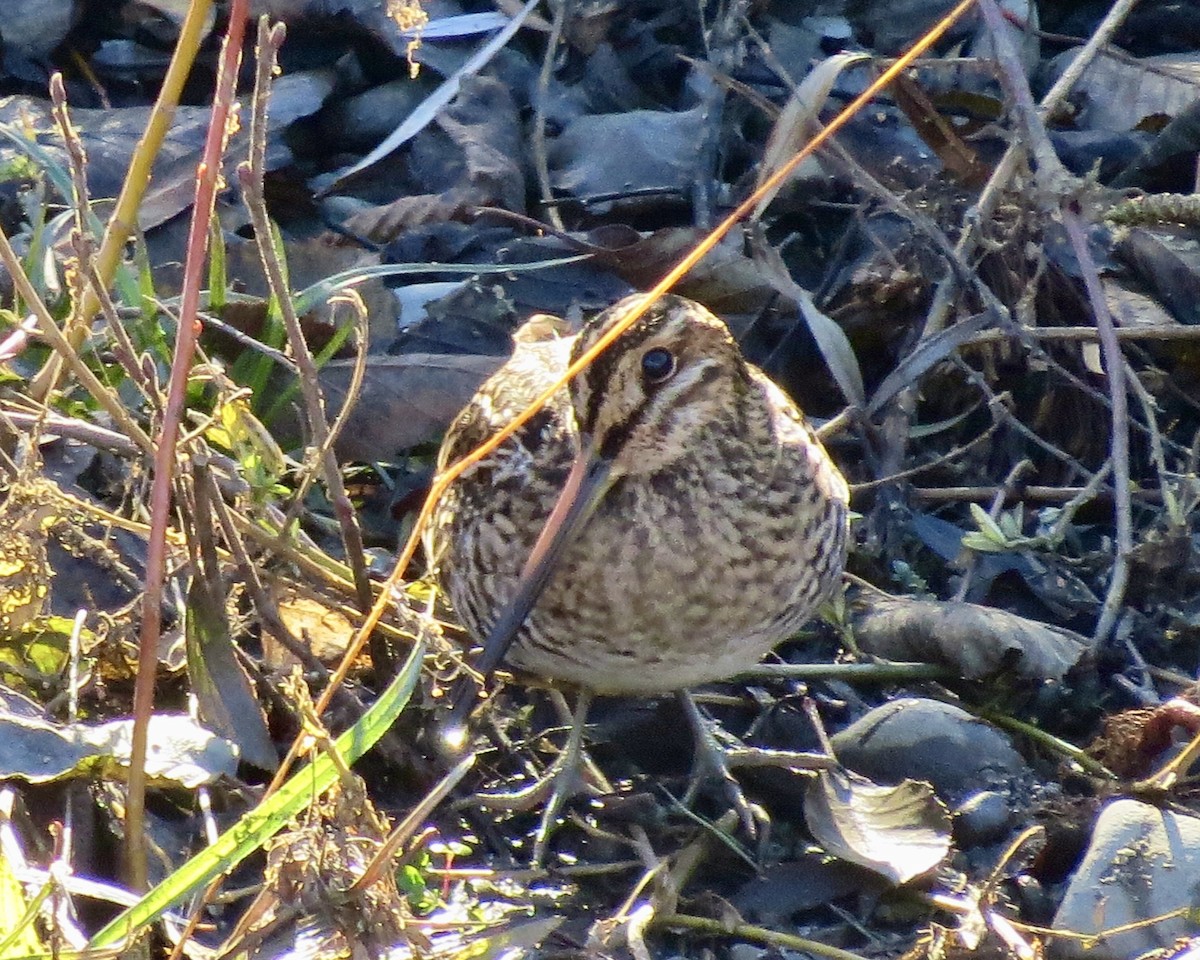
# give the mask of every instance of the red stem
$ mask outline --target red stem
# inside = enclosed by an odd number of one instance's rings
[[[148,723],[152,715],[159,639],[161,631],[161,606],[166,564],[166,531],[170,520],[172,480],[176,463],[176,447],[190,369],[200,328],[198,309],[209,229],[234,98],[248,12],[248,0],[233,0],[222,51],[208,134],[197,174],[197,185],[192,212],[173,361],[161,431],[155,446],[153,486],[151,492],[151,529],[148,548],[138,664],[134,696],[134,714],[126,820],[126,880],[135,891],[147,889],[144,819],[145,775]]]

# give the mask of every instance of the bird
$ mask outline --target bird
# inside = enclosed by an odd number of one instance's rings
[[[725,323],[697,302],[668,293],[648,304],[636,293],[593,316],[573,338],[553,319],[540,314],[516,331],[514,355],[476,393],[449,428],[439,451],[438,470],[445,470],[510,423],[613,326],[640,305],[646,309],[632,325],[494,451],[466,468],[443,492],[431,515],[425,543],[437,580],[469,637],[483,648],[473,666],[485,680],[500,666],[580,691],[571,734],[557,766],[577,765],[583,728],[592,696],[680,696],[707,765],[731,782],[712,731],[686,691],[745,671],[809,620],[839,585],[847,554],[849,489],[845,480],[796,404],[759,369],[745,359]],[[468,675],[455,698],[448,736],[461,740],[466,719],[479,702],[479,682]],[[548,804],[538,838],[543,847],[554,804]]]

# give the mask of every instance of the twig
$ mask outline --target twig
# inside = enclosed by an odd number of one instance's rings
[[[349,383],[340,409],[329,429],[327,444],[331,449],[349,419],[349,415],[359,400],[366,370],[370,335],[369,324],[369,314],[366,305],[356,290],[348,289],[339,296],[330,301],[331,305],[338,303],[345,303],[354,311],[356,324],[356,353]]]
[[[738,922],[730,923],[717,919],[676,913],[658,917],[652,925],[656,928],[691,931],[713,937],[738,939],[833,960],[866,960],[861,955],[806,938],[771,930],[760,926]]]
[[[340,526],[346,559],[352,571],[359,606],[364,612],[372,608],[373,596],[364,561],[364,545],[353,506],[346,491],[332,446],[316,364],[308,347],[273,242],[274,232],[267,212],[264,192],[266,129],[266,115],[271,80],[278,52],[287,34],[283,24],[269,25],[266,16],[259,19],[257,50],[258,59],[250,131],[250,160],[238,165],[238,175],[255,230],[255,241],[269,286],[277,301],[299,375],[299,383],[315,448],[313,462],[320,465],[329,497]],[[379,648],[371,648],[377,669],[386,669],[389,658],[381,639]]]
[[[1064,327],[1044,327],[1025,329],[1019,331],[1010,329],[995,329],[979,332],[963,342],[962,348],[1027,337],[1040,341],[1057,342],[1097,341],[1101,335],[1095,327],[1068,326]],[[1128,327],[1117,328],[1114,332],[1117,339],[1123,341],[1157,340],[1162,341],[1190,341],[1200,339],[1200,325],[1188,325],[1178,324]]]
[[[421,800],[393,830],[373,854],[371,859],[346,893],[350,895],[361,893],[368,887],[379,880],[383,873],[394,869],[393,859],[396,852],[416,831],[439,804],[474,766],[476,759],[475,754],[469,754],[461,760],[436,784],[423,796]],[[327,742],[326,749],[336,754],[332,742]]]
[[[852,500],[857,503],[860,496],[885,486],[891,486],[932,470],[948,466],[990,440],[1004,421],[1001,417],[994,416],[993,421],[982,433],[938,456],[930,462],[918,464],[908,469],[874,480],[850,484]]]
[[[1011,427],[1028,440],[1068,466],[1080,476],[1091,478],[1094,474],[1074,457],[1039,435],[1002,405],[996,407],[999,413]],[[984,378],[968,364],[960,358],[955,357],[951,359],[964,375],[990,402],[996,395]]]
[[[96,269],[101,278],[110,283],[116,272],[127,241],[137,226],[137,215],[145,191],[150,182],[150,169],[173,120],[180,96],[199,48],[208,30],[207,20],[213,0],[191,0],[159,94],[130,163],[129,173],[125,179],[96,257]],[[58,378],[58,369],[65,354],[55,353],[35,376],[30,386],[30,396],[44,402]],[[73,353],[82,345],[88,327],[98,308],[98,303],[89,295],[85,295],[84,303],[77,311],[77,325],[69,331],[68,341]]]
[[[1045,116],[1054,111],[1065,96],[1070,92],[1097,55],[1105,51],[1111,56],[1117,56],[1114,52],[1105,50],[1113,36],[1133,10],[1139,0],[1116,0],[1095,30],[1042,100],[1039,107],[1040,113]],[[1143,58],[1136,58],[1139,69],[1156,70]]]
[[[1034,358],[1045,363],[1084,395],[1105,409],[1111,411],[1111,402],[1109,396],[1096,390],[1078,375],[1065,367],[1044,350],[1036,341],[1039,337],[1038,331],[1014,327],[1012,331],[1030,351]],[[1144,424],[1135,418],[1129,421],[1130,427],[1153,440],[1157,430],[1156,425]],[[1073,332],[1082,329],[1088,329],[1091,335],[1085,339],[1099,340],[1101,335],[1096,328],[1062,328]],[[1120,336],[1124,332],[1114,328],[1113,332],[1119,340],[1125,339],[1133,341],[1140,338],[1136,336]],[[963,346],[983,340],[988,334],[982,333],[964,342]],[[1184,340],[1195,339],[1200,330],[1198,326],[1195,333],[1184,336],[1164,338]],[[953,360],[965,370],[972,370],[961,357],[957,356]],[[1196,403],[1189,395],[1185,393],[1179,397],[1185,402]],[[1167,439],[1166,444],[1178,450],[1180,446]],[[1050,340],[1060,339],[1050,331],[1046,331]],[[1073,335],[1060,338],[1067,340],[1076,339]],[[1171,388],[1172,384],[1168,382],[1167,387]]]
[[[762,663],[738,674],[739,678],[812,681],[823,680],[838,680],[855,683],[897,683],[928,680],[953,680],[957,675],[954,671],[944,666],[926,663],[881,661],[869,663],[796,664],[784,663]]]
[[[714,74],[731,74],[744,55],[741,37],[738,33],[740,4],[717,4],[713,22],[706,28],[702,23],[701,30],[708,68],[692,75],[691,84],[700,118],[697,141],[694,145],[695,173],[689,192],[692,204],[692,222],[698,229],[708,229],[713,223],[715,206],[719,196],[719,151],[726,99],[725,89],[714,79]]]
[[[1113,469],[1115,500],[1116,539],[1113,569],[1099,620],[1093,632],[1093,641],[1100,642],[1107,638],[1115,623],[1123,600],[1129,574],[1129,557],[1132,550],[1132,523],[1131,519],[1127,389],[1125,383],[1125,364],[1114,331],[1114,325],[1076,206],[1068,200],[1062,206],[1062,220],[1081,270],[1082,277],[1100,337],[1100,345],[1110,389],[1111,415],[1110,455]]]
[[[361,298],[355,290],[346,290],[336,302],[347,302],[355,310],[357,323],[356,354],[349,384],[334,422],[330,427],[321,452],[331,449],[359,399],[366,366],[369,335],[367,309]],[[283,534],[292,529],[292,524],[303,508],[308,490],[316,475],[316,470],[305,468],[293,494],[281,528]],[[295,374],[298,370],[298,364],[289,361],[289,367]],[[322,458],[315,458],[318,463],[323,462]]]
[[[128,411],[111,390],[103,384],[83,361],[62,332],[34,288],[4,232],[0,230],[0,261],[7,270],[19,295],[37,319],[39,334],[49,342],[56,354],[61,357],[84,388],[144,453],[151,453],[154,448],[153,442],[131,417]],[[35,396],[31,389],[30,395]]]
[[[221,51],[211,120],[199,168],[187,248],[172,366],[161,430],[154,451],[154,476],[151,494],[151,529],[146,562],[146,588],[143,600],[138,669],[134,694],[134,713],[127,806],[127,868],[130,885],[139,890],[146,888],[146,865],[144,815],[147,730],[153,703],[166,559],[166,530],[171,509],[171,491],[176,462],[176,445],[186,397],[187,382],[198,335],[198,305],[216,186],[230,127],[228,122],[241,55],[248,0],[232,0],[227,31]],[[120,221],[120,202],[104,242],[132,225]],[[189,20],[200,9],[207,9],[208,3],[198,0],[189,8]],[[101,277],[106,275],[103,247],[97,263]],[[134,211],[125,211],[132,221]]]
[[[86,251],[88,255],[85,260],[83,248],[77,248],[77,256],[86,273],[90,291],[95,297],[115,342],[112,347],[112,352],[129,378],[155,410],[161,412],[161,397],[154,391],[152,382],[140,365],[137,351],[130,337],[118,310],[99,276],[89,243]]]
[[[70,119],[62,75],[56,72],[52,75],[49,87],[53,114],[64,144],[73,192],[69,202],[71,216],[74,222],[71,232],[71,243],[77,254],[79,269],[67,272],[71,288],[71,313],[64,326],[68,334],[77,322],[77,317],[86,283],[86,273],[92,267],[93,239],[89,228],[92,214],[86,176],[87,158],[82,142]],[[57,386],[55,381],[50,388]],[[62,368],[58,363],[60,373]]]
[[[1005,27],[1005,18],[994,0],[977,0],[977,7],[991,34],[1001,86],[1012,102],[1024,136],[1020,138],[1034,163],[1036,177],[1042,187],[1057,193],[1072,177],[1067,173],[1049,140],[1043,120],[1043,114],[1033,99],[1027,80],[1024,67]]]
[[[37,423],[43,423],[47,429],[57,435],[81,441],[94,447],[129,457],[137,456],[140,447],[125,434],[107,429],[83,420],[70,418],[50,412],[44,414],[14,409],[6,405],[0,408],[0,416],[9,420],[16,426],[33,428]]]
[[[549,176],[546,140],[546,117],[545,110],[554,63],[566,19],[572,5],[572,0],[559,0],[539,73],[535,97],[535,109],[533,121],[532,150],[533,165],[537,178],[542,202],[546,210],[546,215],[555,229],[561,231],[565,228],[555,200]]]
[[[261,581],[258,570],[252,561],[232,516],[232,511],[223,499],[207,464],[197,464],[198,479],[210,485],[210,500],[229,550],[238,568],[238,572],[262,626],[304,666],[305,670],[320,679],[327,677],[328,671],[308,647],[291,634],[279,615],[278,607],[268,595]]]
[[[995,725],[1016,733],[1052,751],[1067,757],[1091,774],[1109,781],[1116,781],[1116,776],[1103,765],[1088,754],[1084,750],[1041,729],[1034,724],[1020,720],[1010,715],[984,709],[979,709],[974,711],[979,717]]]
[[[982,240],[982,225],[991,221],[1002,194],[1010,182],[1026,149],[1022,138],[1016,138],[1005,152],[979,196],[964,225],[964,230],[955,247],[957,257],[966,262],[974,256]],[[1037,110],[1042,117],[1054,111],[1101,49],[1106,45],[1138,0],[1116,0],[1099,26],[1068,68],[1041,100]],[[949,294],[953,284],[947,279],[941,283],[927,322],[928,333],[934,333],[943,328],[946,322],[946,314],[952,299]]]
[[[1079,493],[1071,498],[1062,509],[1049,534],[1049,539],[1052,543],[1061,541],[1065,536],[1077,513],[1082,506],[1098,496],[1112,469],[1111,457],[1105,464]]]
[[[1171,523],[1180,523],[1182,519],[1178,513],[1176,500],[1167,482],[1168,470],[1162,435],[1158,427],[1154,400],[1147,389],[1127,362],[1122,358],[1122,363],[1128,375],[1126,381],[1130,389],[1141,408],[1149,433],[1150,453],[1158,475],[1159,485],[1163,501],[1168,507],[1168,517]]]
[[[1020,487],[1008,492],[1008,503],[1065,503],[1085,493],[1090,500],[1107,500],[1112,498],[1112,490],[1099,490],[1092,492],[1090,487],[1055,487],[1035,486]],[[983,503],[995,496],[1000,487],[992,486],[974,486],[970,487],[912,487],[910,493],[920,503],[958,503],[962,500],[971,500],[975,503]],[[1141,503],[1163,503],[1163,494],[1156,490],[1132,490],[1129,495]],[[1098,473],[1095,479],[1102,479],[1105,473]]]
[[[246,349],[260,354],[292,375],[296,375],[296,365],[284,352],[271,347],[213,314],[204,313],[200,315],[206,326],[230,338]],[[164,304],[159,307],[165,312],[169,312]]]
[[[53,115],[63,140],[72,187],[72,196],[68,198],[73,226],[71,230],[71,243],[77,252],[79,268],[66,274],[70,285],[70,311],[63,328],[69,341],[74,330],[79,328],[79,314],[87,284],[87,272],[93,265],[93,238],[89,229],[92,214],[86,176],[87,158],[82,142],[70,119],[62,76],[57,72],[52,76],[49,86]],[[48,364],[46,383],[48,396],[56,389],[63,370],[62,361]],[[77,351],[82,345],[82,340],[72,344]]]

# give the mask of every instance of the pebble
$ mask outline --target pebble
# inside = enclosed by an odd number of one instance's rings
[[[1006,837],[1013,819],[1013,810],[1008,797],[994,790],[984,790],[974,794],[962,803],[954,813],[953,829],[955,838],[960,848],[966,849],[999,841]]]

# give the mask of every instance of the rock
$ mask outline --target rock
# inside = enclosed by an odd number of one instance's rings
[[[841,898],[866,892],[876,894],[885,883],[877,875],[848,862],[813,853],[806,853],[791,861],[771,865],[749,880],[730,898],[731,904],[747,922],[769,927],[785,926],[795,921],[797,916]]]
[[[22,0],[21,3],[5,4],[0,30],[3,45],[12,51],[28,57],[44,57],[51,53],[65,37],[77,19],[80,11],[76,0]]]
[[[1087,852],[1071,880],[1052,924],[1054,929],[1090,935],[1194,907],[1200,884],[1200,818],[1170,812],[1135,800],[1123,799],[1108,804],[1097,820]],[[1054,955],[1064,957],[1085,957],[1089,960],[1122,960],[1173,944],[1177,939],[1195,933],[1196,925],[1181,914],[1086,944],[1076,939],[1055,940]]]
[[[1006,735],[958,707],[938,701],[906,697],[877,707],[832,738],[836,756],[846,767],[878,783],[893,784],[906,778],[929,782],[939,797],[952,807],[978,791],[996,789],[1010,795],[1014,781],[1026,781],[1030,775],[1027,766]]]
[[[993,790],[985,790],[972,795],[954,811],[954,835],[959,846],[964,849],[1000,841],[1006,836],[1012,821],[1012,809],[1008,796]]]
[[[334,103],[321,115],[321,132],[343,150],[369,150],[394,131],[411,112],[430,94],[436,83],[423,75],[417,79],[401,78],[378,85],[359,94]]]

